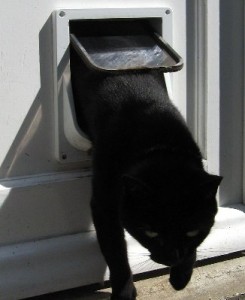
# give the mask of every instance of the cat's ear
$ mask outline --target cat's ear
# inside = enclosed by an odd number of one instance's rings
[[[202,181],[199,187],[199,191],[200,191],[205,195],[208,197],[215,197],[219,186],[223,178],[223,177],[220,176],[207,174],[202,180]]]
[[[140,179],[137,178],[130,175],[123,175],[122,179],[123,183],[124,190],[126,193],[130,193],[132,195],[142,198],[142,197],[144,198],[148,196],[149,196],[152,191],[150,187]]]

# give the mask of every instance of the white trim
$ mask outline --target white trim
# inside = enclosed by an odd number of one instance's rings
[[[103,280],[105,265],[98,248],[94,233],[84,233],[80,234],[30,242],[0,247],[0,274],[1,279],[0,283],[1,299],[9,300],[16,299],[20,299],[24,298],[66,289],[94,282],[99,282]]]
[[[33,241],[37,239],[66,235],[79,232],[86,232],[92,228],[92,224],[90,208],[91,188],[91,180],[89,172],[79,173],[69,173],[49,174],[41,176],[21,178],[7,182],[5,181],[0,190],[0,211],[1,215],[0,222],[0,247],[3,245]]]
[[[55,119],[55,155],[58,160],[63,163],[83,161],[88,161],[88,154],[85,152],[91,148],[90,142],[84,135],[79,128],[75,119],[74,109],[72,107],[72,94],[70,89],[69,70],[69,45],[70,41],[69,34],[69,20],[109,19],[125,19],[129,18],[133,19],[142,18],[158,18],[162,20],[161,28],[162,34],[165,40],[171,45],[173,40],[172,15],[172,10],[170,7],[160,6],[158,7],[148,7],[147,9],[140,7],[136,8],[112,9],[64,9],[53,12],[53,33],[54,77],[54,97]]]
[[[204,0],[196,0],[194,4],[195,6],[195,25],[194,29],[195,33],[195,80],[193,88],[195,93],[194,95],[195,107],[195,114],[194,118],[195,126],[195,132],[198,143],[201,149],[203,155],[206,160],[207,156],[207,147],[206,143],[207,135],[206,129],[207,117],[207,61],[207,38],[206,31],[207,15],[206,6]]]
[[[219,38],[220,34],[219,29],[219,0],[191,0],[187,4],[187,30],[187,37],[188,45],[187,43],[188,70],[187,74],[188,78],[188,92],[187,115],[187,121],[201,149],[203,156],[207,160],[209,173],[220,174],[219,158],[220,138],[220,108],[219,61]]]
[[[207,34],[206,26],[207,20],[207,12],[205,0],[189,0],[187,4],[187,100],[187,122],[199,146],[204,158],[207,159],[207,132],[206,128],[207,118]]]
[[[207,10],[207,78],[207,126],[207,149],[208,169],[210,173],[219,174],[220,172],[220,62],[220,38],[220,30],[219,26],[220,20],[220,0],[206,0]]]
[[[57,291],[78,287],[84,285],[101,282],[108,279],[108,271],[97,244],[95,232],[91,232],[83,233],[42,240],[4,246],[0,247],[0,280],[1,299],[10,300],[24,298]],[[198,254],[199,260],[218,256],[245,249],[245,241],[244,237],[245,227],[245,214],[239,210],[226,208],[221,208],[217,216],[216,225],[209,236],[199,249]],[[127,234],[129,258],[133,273],[140,273],[156,269],[164,267],[149,261],[148,252]]]
[[[187,105],[188,111],[188,123],[192,129],[194,135],[201,149],[204,158],[207,159],[209,172],[216,174],[220,173],[219,157],[220,141],[220,111],[219,58],[219,16],[220,12],[219,7],[219,0],[194,0],[187,3],[188,33],[188,46],[187,44],[188,58],[188,101]]]
[[[92,173],[93,172],[89,169],[84,169],[83,171],[71,172],[64,172],[50,173],[42,174],[27,176],[16,177],[0,180],[0,191],[2,191],[15,188],[19,188],[30,187],[38,185],[50,184],[62,182],[68,182],[73,180],[80,179],[86,177],[91,177]]]
[[[229,205],[233,203],[243,203],[243,176],[244,160],[243,156],[244,124],[244,44],[244,1],[239,0],[237,1],[220,1],[220,104],[220,152],[219,156],[221,173],[224,178],[221,186],[220,197],[221,205]],[[216,60],[215,56],[213,59]]]

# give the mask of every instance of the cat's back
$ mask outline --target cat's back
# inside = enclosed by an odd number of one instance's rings
[[[198,152],[196,145],[186,125],[184,120],[179,112],[169,99],[164,82],[162,72],[155,70],[141,72],[131,72],[120,75],[107,76],[94,86],[95,95],[91,103],[93,114],[91,122],[93,128],[94,138],[104,145],[112,145],[106,149],[122,154],[124,152],[136,153],[141,152],[145,149],[161,145],[165,145],[175,148],[192,148]]]
[[[74,59],[71,63],[73,78],[72,82],[78,121],[79,125],[89,136],[97,150],[106,148],[108,155],[116,154],[123,157],[125,152],[133,154],[156,145],[168,145],[175,147],[195,148],[195,144],[191,136],[181,115],[169,99],[166,89],[163,74],[160,70],[146,70],[109,73],[90,70],[78,59],[74,52]]]
[[[104,128],[110,129],[111,133],[115,129],[126,131],[129,126],[132,134],[134,130],[147,130],[147,128],[154,132],[154,124],[160,126],[160,123],[164,123],[168,119],[182,119],[179,113],[172,104],[169,99],[165,87],[162,73],[158,71],[150,70],[152,71],[130,72],[118,75],[110,75],[91,82],[92,86],[89,87],[90,101],[87,102],[91,112],[91,123],[98,126],[93,130],[98,131]],[[92,90],[94,94],[90,94]]]

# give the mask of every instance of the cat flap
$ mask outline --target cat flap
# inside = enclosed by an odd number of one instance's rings
[[[183,62],[182,59],[169,44],[165,42],[163,38],[158,34],[146,27],[138,24],[134,24],[130,28],[122,30],[101,30],[99,23],[97,29],[91,34],[83,34],[82,31],[70,34],[70,38],[71,44],[84,62],[90,68],[100,71],[122,71],[131,70],[154,69],[160,69],[164,72],[172,72],[180,70],[183,66]]]

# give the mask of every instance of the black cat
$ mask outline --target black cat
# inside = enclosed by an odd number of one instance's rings
[[[152,260],[170,267],[170,281],[173,287],[177,290],[183,289],[190,280],[196,257],[196,249],[208,234],[213,224],[217,208],[215,196],[219,185],[221,181],[221,177],[209,174],[204,171],[200,152],[179,112],[173,105],[167,95],[162,72],[158,70],[142,70],[137,72],[131,71],[120,74],[91,71],[82,62],[73,49],[71,49],[71,68],[73,91],[79,125],[84,130],[93,142],[93,192],[91,204],[93,218],[101,250],[110,269],[110,277],[112,288],[112,299],[118,299],[131,300],[136,298],[136,293],[127,257],[127,252],[124,236],[124,228],[145,247],[150,251]]]

